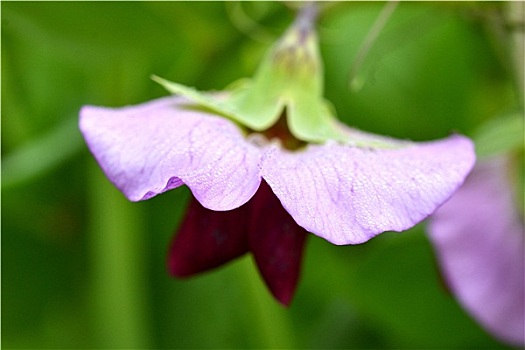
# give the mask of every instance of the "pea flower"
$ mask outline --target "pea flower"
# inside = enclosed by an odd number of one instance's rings
[[[429,228],[430,238],[436,250],[439,262],[447,285],[467,311],[487,330],[501,340],[519,346],[525,345],[525,255],[524,251],[525,239],[523,219],[516,209],[509,170],[511,166],[509,157],[500,155],[478,162],[463,185],[432,217]]]
[[[80,127],[89,148],[108,178],[132,201],[145,200],[182,185],[189,187],[196,201],[192,202],[170,249],[169,269],[175,276],[186,276],[218,266],[248,251],[252,252],[263,277],[275,297],[285,305],[290,302],[299,277],[301,259],[306,233],[310,232],[338,245],[362,243],[385,231],[403,231],[413,226],[435,211],[461,184],[474,164],[473,142],[463,136],[453,135],[441,140],[421,143],[397,140],[353,129],[338,122],[323,95],[323,70],[313,25],[316,15],[315,6],[305,6],[294,23],[270,50],[252,79],[239,82],[230,90],[204,93],[154,76],[155,80],[177,95],[123,108],[83,107],[80,114]]]

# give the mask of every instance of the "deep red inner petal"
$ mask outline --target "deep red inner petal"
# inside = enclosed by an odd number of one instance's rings
[[[289,305],[295,291],[300,275],[302,257],[307,231],[296,223],[290,215],[283,207],[267,183],[262,181],[261,186],[250,202],[251,208],[251,219],[249,229],[249,245],[261,274],[273,295],[284,305]]]
[[[204,208],[196,199],[192,198],[182,223],[170,247],[168,261],[169,272],[178,277],[188,276],[217,267],[233,259],[242,255],[248,251],[247,231],[248,227],[248,209],[246,205],[233,210],[224,212],[214,211]]]
[[[302,258],[307,231],[298,225],[283,207],[267,183],[263,180],[257,192],[249,202],[239,208],[229,211],[214,211],[204,208],[196,199],[192,198],[182,223],[171,245],[168,260],[168,267],[171,274],[178,277],[187,277],[219,266],[249,251],[252,252],[262,277],[275,298],[285,305],[289,305],[296,289],[300,274]]]

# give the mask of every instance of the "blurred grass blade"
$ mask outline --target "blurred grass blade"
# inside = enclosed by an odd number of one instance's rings
[[[476,145],[476,152],[479,158],[486,158],[521,148],[523,148],[524,140],[524,116],[517,113],[515,114],[509,115],[493,119],[481,125],[477,130],[474,136],[474,140]]]
[[[290,349],[297,348],[293,328],[290,322],[289,315],[289,311],[275,300],[265,285],[256,268],[253,259],[245,259],[241,261],[240,278],[245,284],[246,297],[247,303],[246,307],[251,318],[252,326],[258,331],[254,335],[254,346],[269,349]]]
[[[238,31],[255,41],[269,46],[276,38],[271,32],[249,16],[247,12],[245,11],[243,2],[239,1],[227,1],[225,4],[226,13],[232,24],[236,27]]]
[[[109,182],[95,164],[92,162],[89,173],[89,220],[88,234],[90,246],[91,277],[90,301],[92,305],[92,322],[97,348],[106,348],[110,349],[125,348],[145,349],[151,348],[149,330],[148,297],[147,256],[148,248],[144,230],[145,224],[141,209],[138,205],[130,202]]]
[[[67,118],[59,125],[55,129],[12,152],[2,159],[2,190],[4,190],[25,184],[34,180],[50,172],[71,158],[81,150],[83,143],[82,138],[77,125],[77,118]]]

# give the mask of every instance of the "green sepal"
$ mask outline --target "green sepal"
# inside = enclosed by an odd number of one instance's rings
[[[313,29],[297,21],[270,50],[259,67],[254,77],[221,97],[208,93],[204,93],[183,85],[171,82],[158,77],[152,77],[172,93],[183,96],[195,102],[229,118],[255,131],[263,131],[275,124],[285,110],[288,127],[294,137],[302,141],[319,143],[329,140],[346,141],[347,137],[338,127],[337,120],[323,97],[323,69],[318,47],[317,35]]]
[[[228,102],[236,106],[236,110],[246,117],[247,121],[256,127],[255,130],[264,130],[273,125],[279,119],[280,113],[286,108],[287,123],[291,133],[299,140],[310,142],[322,142],[329,139],[344,140],[345,136],[337,128],[336,120],[327,106],[323,97],[323,68],[319,53],[317,36],[313,30],[293,25],[268,53],[256,73],[251,84],[234,92]]]
[[[231,106],[218,98],[213,96],[213,93],[207,93],[201,92],[191,87],[188,87],[184,85],[169,81],[154,75],[150,78],[163,86],[166,90],[173,94],[182,96],[196,103],[213,111],[231,118],[240,122],[240,120],[237,120],[236,113],[232,110]]]

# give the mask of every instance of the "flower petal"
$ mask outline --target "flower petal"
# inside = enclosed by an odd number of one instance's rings
[[[197,199],[206,207],[213,210],[229,210],[240,206],[249,200],[257,190],[260,182],[260,171],[258,165],[260,157],[259,149],[246,142],[240,130],[231,122],[223,118],[217,117],[198,109],[182,98],[172,97],[155,100],[141,105],[115,109],[87,106],[82,108],[80,115],[80,128],[91,151],[110,180],[132,201],[144,200],[183,184],[188,185]]]
[[[293,153],[275,148],[274,153],[268,152],[263,162],[262,174],[287,211],[292,215],[296,222],[307,230],[335,244],[355,244],[364,242],[382,232],[390,230],[401,231],[410,228],[435,211],[461,184],[473,165],[475,157],[472,142],[464,137],[455,135],[443,140],[424,143],[413,143],[409,146],[395,149],[367,149],[332,143],[308,147],[304,150]]]
[[[429,227],[430,238],[434,245],[448,286],[458,298],[460,302],[483,326],[500,339],[521,346],[525,344],[525,298],[524,225],[514,205],[513,198],[506,172],[508,165],[505,158],[495,158],[488,161],[477,164],[461,188],[432,217]]]
[[[178,277],[188,276],[214,268],[242,255],[248,251],[248,205],[226,212],[213,211],[205,208],[196,200],[192,198],[183,221],[171,245],[168,260],[168,268],[171,274]]]
[[[294,221],[292,217],[284,209],[278,199],[267,184],[263,181],[256,194],[249,202],[251,217],[249,232],[249,244],[260,272],[271,292],[282,304],[289,305],[294,293],[299,279],[305,240],[308,233]]]

